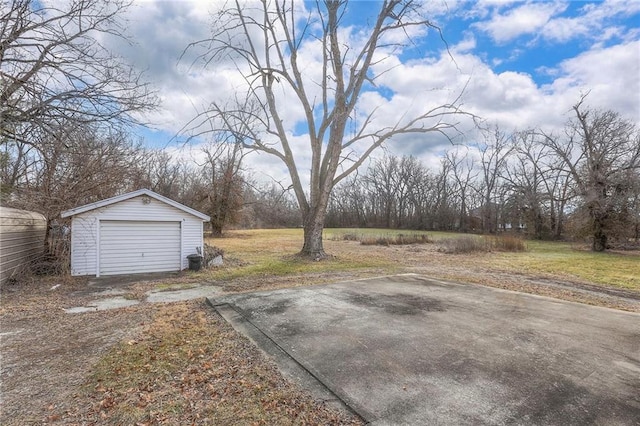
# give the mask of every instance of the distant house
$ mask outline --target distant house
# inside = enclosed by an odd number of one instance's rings
[[[0,284],[4,283],[27,266],[33,261],[44,255],[47,224],[47,220],[42,214],[34,212],[4,207],[0,207]]]
[[[71,275],[93,275],[97,276],[154,272],[178,271],[188,267],[188,255],[203,251],[203,222],[210,220],[209,216],[146,189],[136,191],[71,209],[62,213],[62,218],[71,217]]]
[[[470,210],[469,212],[470,228],[474,230],[484,230],[490,232],[518,231],[519,232],[526,229],[526,224],[523,224],[519,217],[513,217],[506,214],[498,203],[491,203]]]

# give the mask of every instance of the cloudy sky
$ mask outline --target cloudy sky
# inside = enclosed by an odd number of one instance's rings
[[[524,1],[492,0],[467,2],[434,0],[423,4],[424,12],[441,28],[448,47],[433,36],[414,35],[412,46],[389,54],[375,72],[379,74],[378,89],[363,96],[361,106],[364,111],[378,106],[388,121],[400,120],[401,114],[451,99],[465,89],[461,100],[464,109],[507,131],[536,127],[548,130],[560,129],[571,116],[570,110],[582,94],[589,92],[587,102],[589,106],[616,110],[633,120],[640,121],[640,1]],[[146,77],[157,89],[162,101],[161,108],[145,117],[153,129],[138,129],[148,145],[176,152],[186,138],[180,132],[199,110],[214,100],[221,102],[231,94],[234,77],[229,69],[212,65],[206,68],[193,64],[194,50],[180,58],[188,44],[208,37],[212,21],[212,13],[223,5],[223,1],[135,0],[127,16],[127,32],[133,43],[117,47],[121,54],[146,71]],[[431,164],[450,144],[445,139],[423,136],[393,140],[388,147],[393,153],[414,155]],[[348,6],[346,39],[357,43],[358,34],[366,34],[367,24],[375,14],[378,4],[373,1],[354,1]],[[283,168],[275,161],[263,155],[249,157],[248,166],[256,172],[278,176]],[[292,134],[299,129],[295,107],[287,111]],[[461,128],[466,134],[458,137],[461,142],[475,137],[471,128],[463,124]],[[307,158],[302,140],[298,157],[302,163]],[[197,152],[197,142],[189,146]]]

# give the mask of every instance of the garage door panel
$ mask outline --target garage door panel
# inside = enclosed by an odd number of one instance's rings
[[[111,221],[101,221],[100,228],[100,275],[111,275],[133,273],[172,271],[181,270],[180,222]]]
[[[101,241],[136,241],[140,243],[160,241],[164,241],[171,242],[180,237],[179,227],[179,223],[174,223],[170,222],[167,224],[177,228],[175,230],[168,227],[164,229],[155,225],[144,230],[136,229],[131,230],[124,226],[122,232],[125,234],[111,234],[101,235]],[[153,240],[148,239],[149,236],[153,236]]]
[[[134,251],[145,249],[153,250],[156,249],[160,250],[169,247],[174,247],[176,241],[179,241],[179,237],[173,240],[167,240],[153,239],[153,241],[140,241],[145,240],[149,237],[141,237],[138,239],[128,239],[108,241],[102,241],[103,253],[113,252],[116,253],[129,250]]]

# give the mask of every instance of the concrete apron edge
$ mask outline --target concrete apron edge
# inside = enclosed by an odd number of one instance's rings
[[[213,298],[207,297],[206,302],[211,307],[237,331],[245,336],[260,349],[272,358],[284,374],[294,378],[315,397],[336,408],[348,411],[360,417],[368,424],[375,420],[375,416],[359,404],[351,399],[337,386],[333,384],[313,368],[289,353],[272,337],[259,328],[249,320],[242,310],[226,302],[219,302]]]

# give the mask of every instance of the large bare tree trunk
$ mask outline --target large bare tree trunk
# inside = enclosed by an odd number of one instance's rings
[[[327,257],[323,247],[323,234],[325,213],[317,211],[309,214],[304,219],[304,243],[300,255],[314,259],[319,260],[323,259]]]
[[[607,243],[608,237],[603,225],[604,220],[592,211],[593,240],[592,243],[592,251],[599,252],[604,252],[607,248]]]

